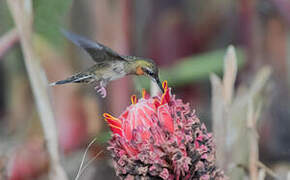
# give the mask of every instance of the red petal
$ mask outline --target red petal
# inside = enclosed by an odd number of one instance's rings
[[[170,113],[169,112],[169,108],[168,104],[164,105],[159,106],[158,111],[157,109],[158,117],[158,118],[162,126],[164,126],[169,132],[173,132],[174,130],[174,125],[173,120]]]
[[[125,119],[128,117],[129,112],[130,111],[126,110],[120,115],[119,119],[121,120],[122,118]]]
[[[134,148],[127,144],[123,143],[123,146],[126,152],[132,156],[134,156],[138,154],[138,150]]]
[[[123,135],[121,128],[111,125],[109,125],[111,130],[113,133],[114,134],[118,134],[119,136],[123,136],[122,133]]]
[[[160,105],[160,103],[158,99],[154,99],[154,103],[156,110]]]
[[[129,120],[127,119],[128,120],[124,121],[123,127],[124,135],[129,142],[132,138],[132,129],[133,131],[132,123],[136,122],[135,121],[134,116],[131,117],[134,118]],[[131,116],[130,114],[129,118]]]
[[[103,116],[104,116],[106,121],[107,121],[109,126],[110,126],[111,131],[115,134],[120,134],[118,135],[122,136],[122,123],[120,119],[116,118],[111,115],[107,113],[104,113]]]

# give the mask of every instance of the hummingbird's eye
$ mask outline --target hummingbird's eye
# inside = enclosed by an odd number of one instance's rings
[[[151,76],[153,76],[154,73],[150,71],[147,70],[147,74]]]
[[[154,74],[152,71],[146,68],[142,68],[145,73],[146,74],[150,76],[153,76]]]

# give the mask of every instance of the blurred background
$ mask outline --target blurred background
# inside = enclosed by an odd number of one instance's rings
[[[160,68],[161,81],[167,80],[178,98],[190,103],[201,120],[212,132],[212,96],[210,78],[212,72],[222,75],[223,69],[223,60],[227,47],[231,44],[236,47],[238,71],[235,87],[251,87],[258,71],[267,64],[273,72],[259,95],[262,105],[257,128],[259,139],[259,160],[283,179],[290,176],[290,103],[289,99],[290,77],[290,2],[286,0],[221,0],[217,1],[167,0],[134,0],[84,0],[80,1],[66,0],[33,0],[33,40],[34,50],[50,82],[63,79],[90,66],[94,63],[86,53],[65,39],[60,32],[60,27],[105,44],[122,55],[133,55],[155,59]],[[10,0],[0,0],[0,170],[0,178],[5,179],[46,179],[50,165],[40,118],[30,84],[19,39],[8,3]],[[61,162],[69,178],[74,179],[78,170],[84,150],[94,137],[98,139],[89,151],[87,159],[91,159],[100,152],[95,161],[87,167],[80,179],[116,179],[109,153],[106,148],[110,135],[108,127],[102,117],[102,113],[108,112],[117,117],[130,103],[130,95],[135,94],[140,95],[142,88],[150,89],[150,82],[145,78],[131,76],[108,84],[108,96],[104,100],[95,92],[92,86],[83,84],[70,84],[48,88],[57,127]],[[235,164],[247,175],[248,169],[241,164]],[[265,178],[272,179],[268,174]]]

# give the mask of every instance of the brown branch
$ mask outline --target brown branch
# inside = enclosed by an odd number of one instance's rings
[[[19,37],[17,31],[17,29],[15,28],[6,33],[1,37],[0,38],[0,59],[4,56],[9,49],[13,47],[13,45],[14,45],[19,41]]]

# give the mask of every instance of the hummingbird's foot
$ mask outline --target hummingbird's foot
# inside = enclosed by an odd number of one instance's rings
[[[95,90],[97,90],[97,92],[103,97],[101,98],[105,98],[107,94],[105,87],[99,86],[97,86],[96,85]]]

